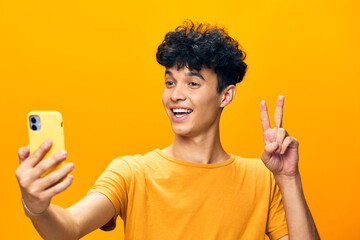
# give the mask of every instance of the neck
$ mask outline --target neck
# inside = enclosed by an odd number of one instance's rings
[[[222,147],[220,140],[219,127],[218,127],[213,131],[209,131],[205,133],[195,136],[189,137],[187,136],[175,135],[174,142],[168,147],[162,150],[165,153],[175,158],[191,162],[207,164],[217,163],[225,161],[230,158],[230,155],[226,153]]]

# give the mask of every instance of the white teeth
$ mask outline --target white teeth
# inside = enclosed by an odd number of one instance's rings
[[[173,109],[171,110],[175,113],[190,113],[193,111],[190,109],[183,109],[179,108],[177,109]]]

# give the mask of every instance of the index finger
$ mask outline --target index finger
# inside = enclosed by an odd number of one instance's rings
[[[262,100],[260,104],[261,119],[263,131],[264,132],[268,129],[270,128],[270,123],[267,110],[267,106],[265,100]]]
[[[38,164],[37,163],[41,161],[43,157],[44,157],[51,147],[52,146],[52,142],[51,140],[47,140],[41,144],[30,156],[28,160],[23,163],[27,163],[30,167],[33,167]]]
[[[275,114],[275,127],[277,128],[281,128],[282,126],[283,109],[284,101],[284,96],[282,95],[280,95],[277,101],[277,104]]]

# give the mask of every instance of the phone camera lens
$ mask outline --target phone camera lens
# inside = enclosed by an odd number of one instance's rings
[[[32,123],[36,123],[36,118],[34,117],[32,117],[31,120]]]
[[[32,125],[31,129],[32,127],[32,130],[37,130],[37,126],[36,125]]]

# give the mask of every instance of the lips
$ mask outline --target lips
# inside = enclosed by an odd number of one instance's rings
[[[170,109],[172,113],[172,117],[173,121],[178,122],[184,121],[184,120],[190,116],[193,111],[192,109],[183,107],[171,107]]]

